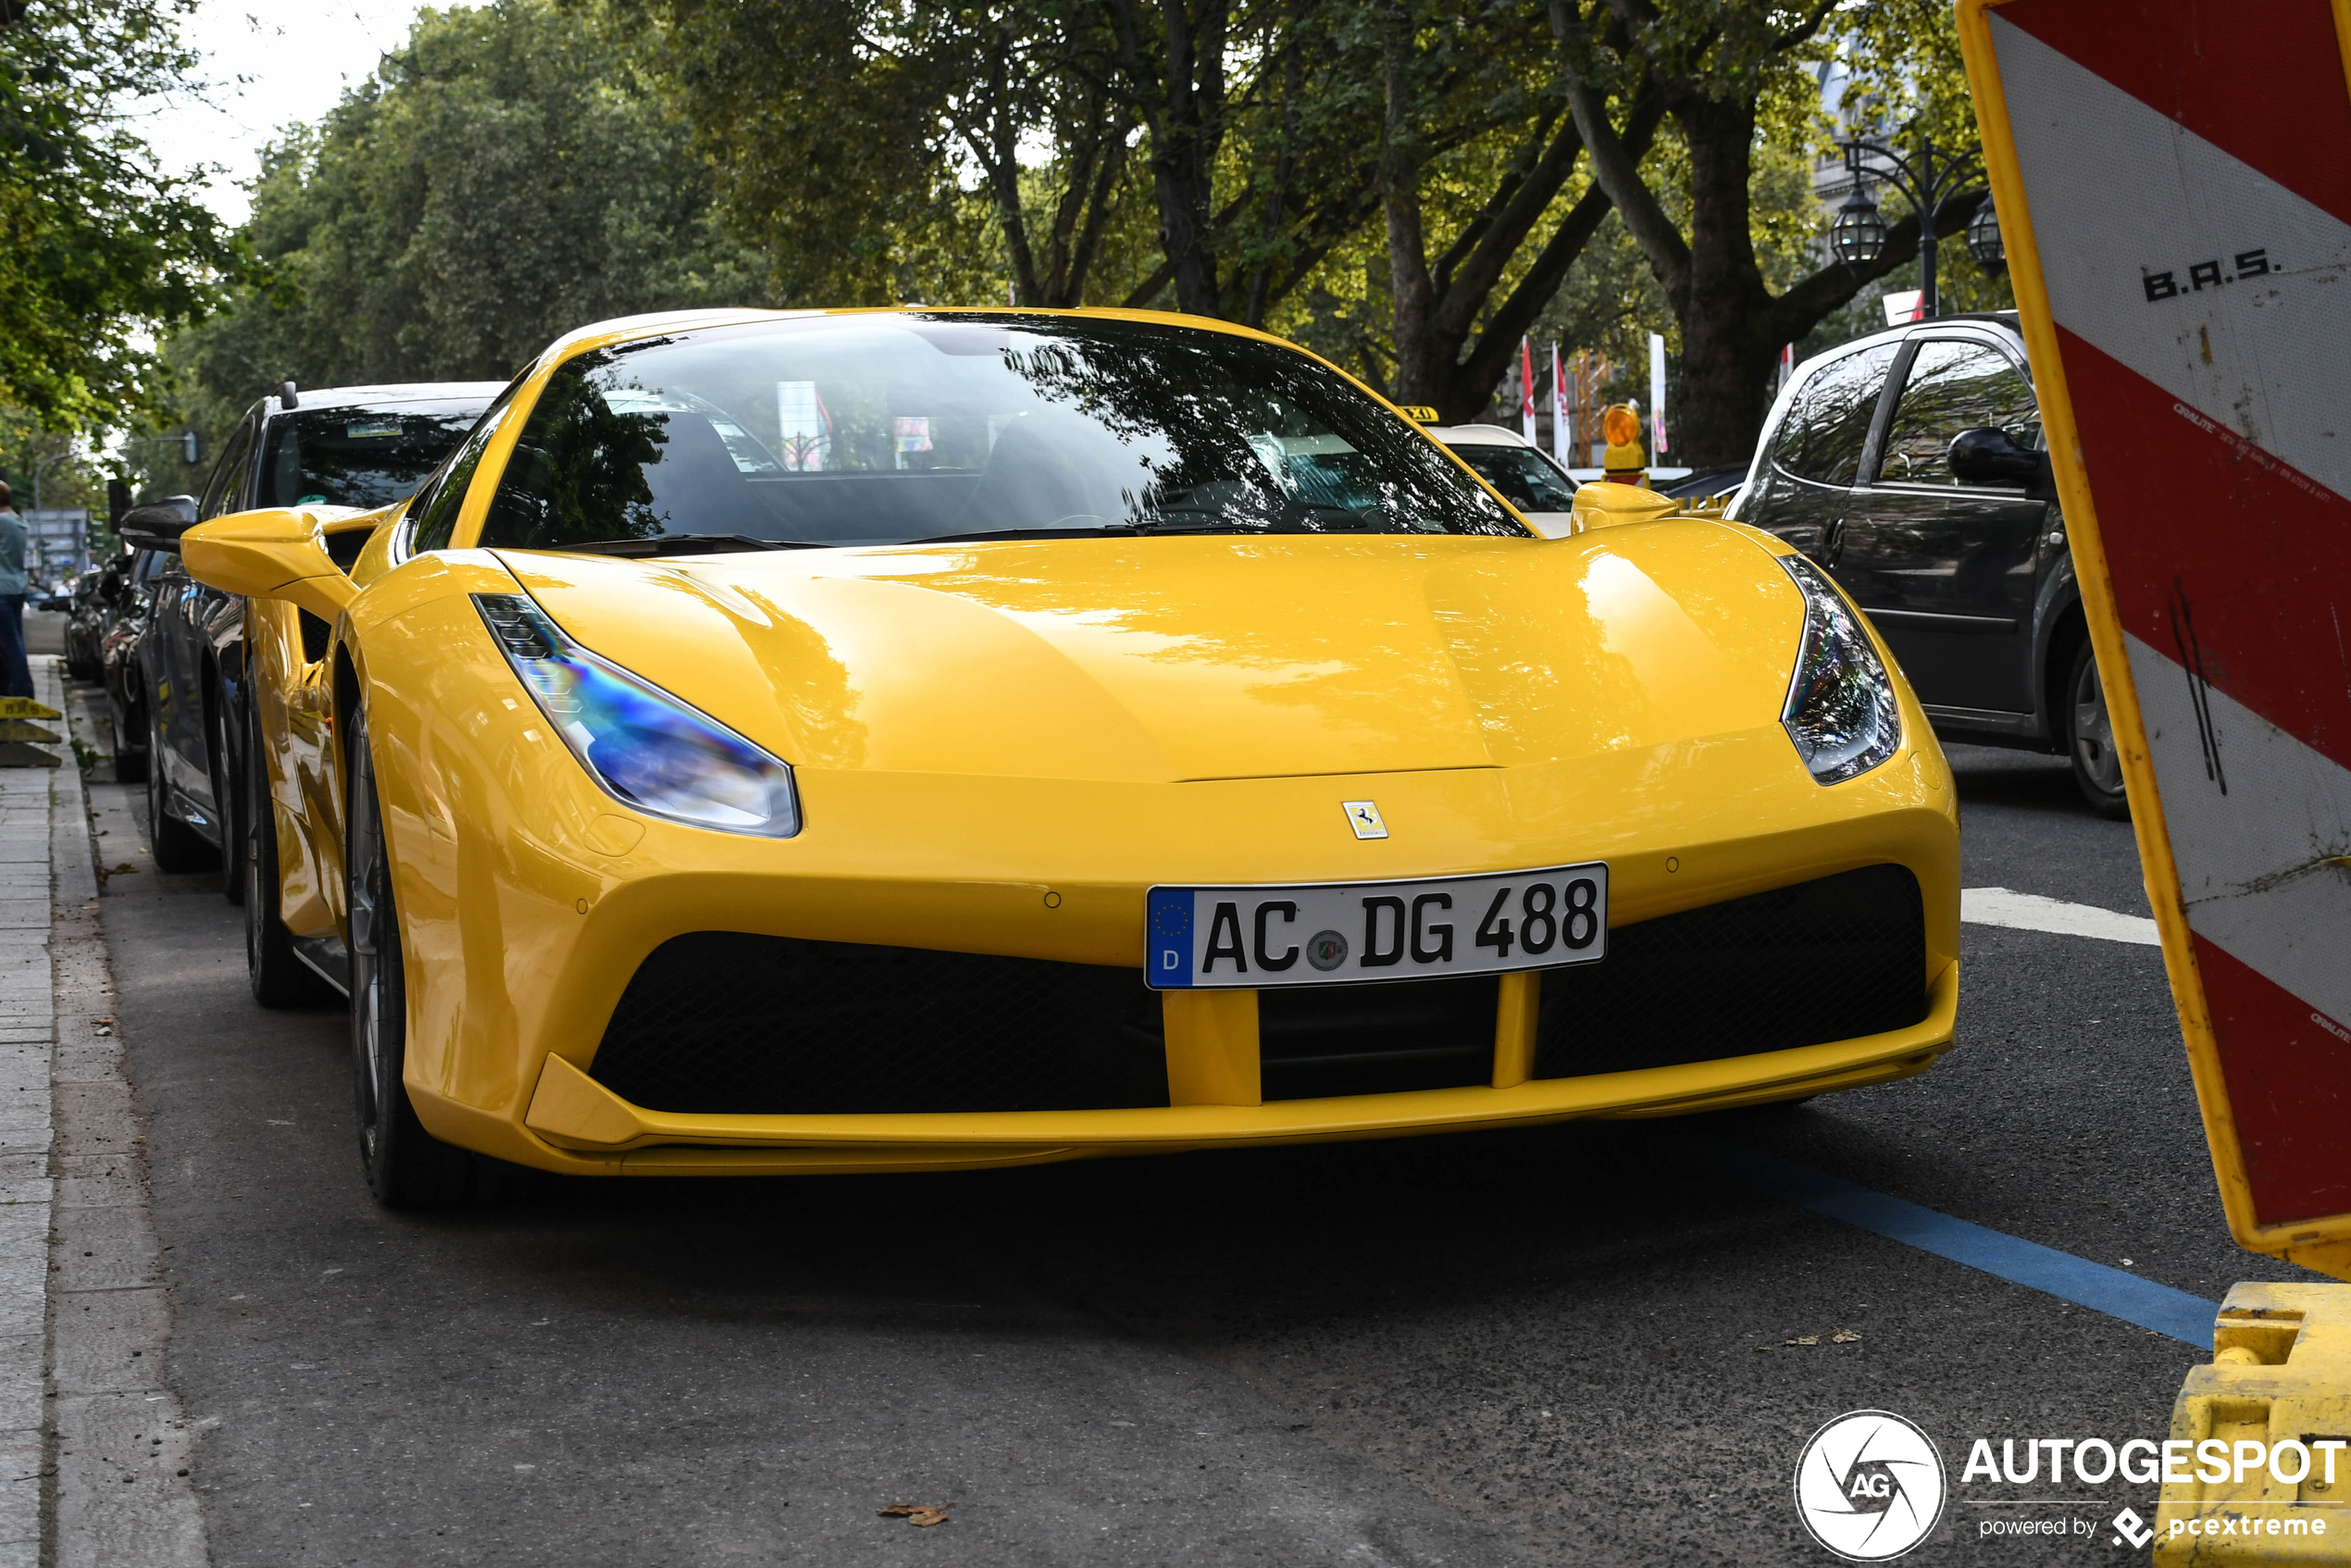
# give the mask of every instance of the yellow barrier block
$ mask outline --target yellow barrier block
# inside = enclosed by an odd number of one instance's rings
[[[30,698],[9,697],[0,699],[0,719],[58,719],[64,716],[61,712]]]
[[[2164,1484],[2156,1521],[2155,1562],[2165,1568],[2265,1563],[2351,1563],[2351,1286],[2244,1283],[2233,1288],[2216,1318],[2214,1362],[2190,1370],[2172,1414]]]
[[[64,738],[44,726],[21,719],[0,718],[0,740],[41,743],[56,743]]]

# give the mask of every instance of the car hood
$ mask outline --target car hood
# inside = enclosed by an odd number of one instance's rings
[[[1411,536],[1060,540],[643,560],[500,551],[506,567],[571,636],[804,767],[1111,780],[1165,781],[1515,766],[1751,728],[1777,720],[1801,626],[1801,597],[1753,534],[1720,523],[1672,521],[1555,541]]]

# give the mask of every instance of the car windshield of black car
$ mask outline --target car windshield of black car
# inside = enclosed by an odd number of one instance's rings
[[[372,510],[410,494],[478,420],[489,399],[467,398],[304,409],[270,419],[257,503],[260,506],[336,505]]]
[[[1020,316],[907,315],[772,321],[676,334],[658,344],[592,350],[566,362],[541,389],[493,496],[480,544],[552,550],[685,533],[802,544],[886,544],[985,536],[1185,533],[1521,534],[1518,525],[1415,429],[1342,378],[1295,350],[1233,334],[1158,323]]]

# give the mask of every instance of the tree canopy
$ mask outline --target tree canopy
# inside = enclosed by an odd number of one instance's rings
[[[194,195],[192,181],[166,174],[124,112],[130,100],[182,87],[193,61],[179,42],[176,23],[188,0],[43,0],[0,12],[0,401],[36,425],[57,430],[118,419],[153,401],[161,385],[151,334],[204,314],[241,267],[238,248]]]
[[[1776,0],[495,0],[481,7],[420,12],[408,42],[318,124],[291,129],[267,154],[243,243],[259,269],[221,313],[168,341],[194,421],[214,435],[253,397],[289,376],[304,383],[504,377],[561,330],[610,315],[699,304],[1125,305],[1178,309],[1263,326],[1321,351],[1396,397],[1475,418],[1513,367],[1523,334],[1606,348],[1633,373],[1640,335],[1661,330],[1677,355],[1675,457],[1735,462],[1752,443],[1782,344],[1874,325],[1847,304],[1872,277],[1898,276],[1915,249],[1916,216],[1898,211],[1881,263],[1860,273],[1828,262],[1811,169],[1829,132],[1818,81],[1833,55],[1852,76],[1862,124],[1967,139],[1965,98],[1948,17],[1935,0],[1789,11]],[[1971,189],[1938,218],[1952,234],[1981,195]]]
[[[253,193],[249,244],[268,273],[218,315],[171,343],[198,424],[219,432],[253,397],[291,377],[305,385],[461,379],[504,380],[563,331],[605,317],[699,305],[767,304],[776,297],[766,259],[717,220],[713,171],[647,72],[628,31],[598,7],[560,8],[547,0],[500,0],[490,6],[421,12],[407,43],[317,126],[297,129],[269,148]]]

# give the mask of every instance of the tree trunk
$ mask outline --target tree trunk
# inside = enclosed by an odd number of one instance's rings
[[[1159,239],[1182,312],[1221,317],[1225,309],[1215,250],[1213,178],[1225,106],[1225,57],[1231,0],[1208,0],[1195,18],[1188,0],[1159,0],[1163,48],[1155,57],[1146,49],[1133,0],[1111,0],[1121,64],[1134,109],[1148,129],[1154,192],[1161,218]]]
[[[1452,357],[1433,332],[1436,292],[1428,266],[1418,182],[1424,160],[1415,141],[1406,52],[1411,48],[1410,27],[1391,7],[1383,7],[1382,67],[1385,101],[1380,158],[1380,180],[1391,271],[1393,344],[1397,366],[1389,392],[1399,402],[1419,402],[1433,392]]]
[[[1696,467],[1737,466],[1748,461],[1773,394],[1768,378],[1781,343],[1772,336],[1770,295],[1753,251],[1750,225],[1750,187],[1755,117],[1751,103],[1690,95],[1671,104],[1690,157],[1692,218],[1683,287],[1670,292],[1682,337],[1682,397],[1673,423],[1675,460]]]

